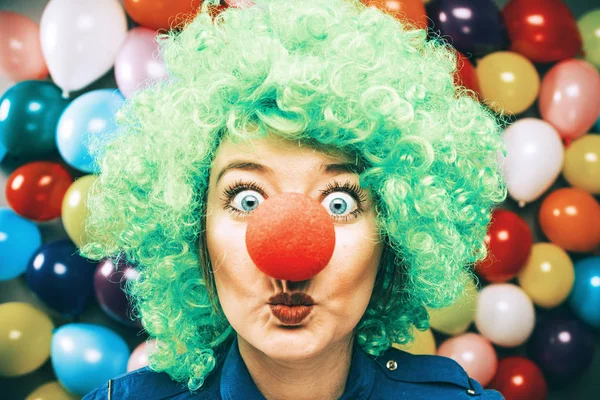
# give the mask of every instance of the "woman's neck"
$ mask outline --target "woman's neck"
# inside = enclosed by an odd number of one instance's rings
[[[281,362],[270,358],[262,352],[255,348],[238,335],[238,342],[240,353],[256,386],[267,400],[282,400],[286,399],[303,400],[338,400],[344,392],[346,382],[349,372],[352,355],[352,335],[342,342],[327,349],[325,353],[301,362]]]

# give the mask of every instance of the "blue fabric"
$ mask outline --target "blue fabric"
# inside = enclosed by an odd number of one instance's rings
[[[351,366],[344,393],[340,400],[439,399],[458,399],[503,400],[504,398],[498,391],[482,388],[477,381],[469,377],[461,366],[450,358],[432,355],[413,355],[407,352],[391,348],[380,357],[374,357],[365,353],[355,345],[351,362]],[[184,385],[174,381],[165,373],[156,373],[145,367],[117,377],[86,395],[82,400],[107,400],[110,386],[111,399],[158,400],[208,399],[213,400],[264,400],[253,381],[239,352],[237,340],[233,340],[224,361],[219,364],[199,391],[190,393]],[[388,368],[388,361],[395,361],[397,369]]]

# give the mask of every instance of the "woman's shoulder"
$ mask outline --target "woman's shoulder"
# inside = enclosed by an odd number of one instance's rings
[[[478,381],[468,376],[465,370],[454,360],[447,357],[435,355],[417,355],[391,347],[382,355],[373,359],[376,366],[376,380],[373,391],[373,399],[395,399],[399,398],[422,399],[442,398],[447,399],[462,399],[503,400],[504,398],[500,392],[490,389],[484,389]]]
[[[84,396],[82,400],[160,400],[164,399],[175,400],[180,400],[193,398],[198,399],[219,399],[218,388],[211,374],[202,388],[192,394],[184,384],[172,380],[169,375],[164,372],[154,372],[147,366],[142,368],[123,374],[111,379],[99,387],[93,390]]]

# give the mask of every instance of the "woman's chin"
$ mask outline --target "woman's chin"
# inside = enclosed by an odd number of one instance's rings
[[[279,324],[269,328],[269,332],[259,339],[261,342],[260,349],[271,358],[283,361],[295,361],[304,360],[318,354],[326,346],[323,335],[318,335],[310,331],[307,326],[287,326]]]

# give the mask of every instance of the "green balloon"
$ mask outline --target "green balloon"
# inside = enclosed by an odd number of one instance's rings
[[[8,89],[0,99],[0,154],[4,150],[10,155],[27,157],[27,158],[40,156],[56,152],[56,129],[59,118],[69,101],[62,98],[61,90],[51,82],[38,80],[26,80],[18,83]]]
[[[600,69],[600,9],[596,9],[583,15],[579,20],[578,24],[583,40],[583,48],[585,52],[585,59]]]

